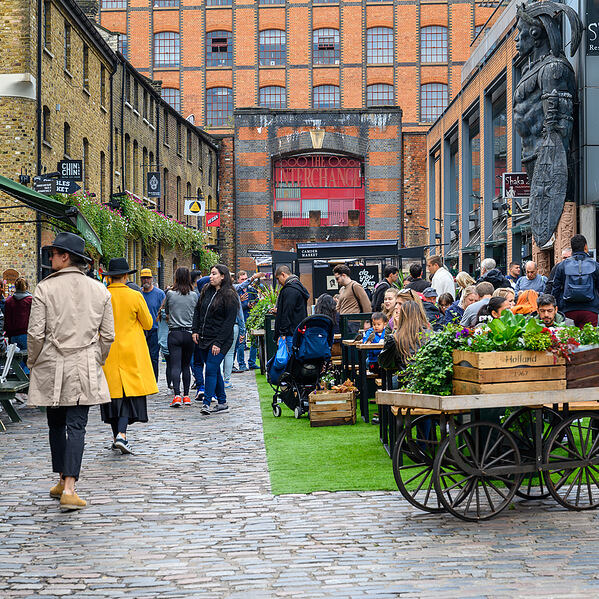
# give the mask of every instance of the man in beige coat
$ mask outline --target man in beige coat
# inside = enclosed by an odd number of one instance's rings
[[[80,472],[89,406],[111,402],[107,383],[102,368],[115,336],[110,293],[102,284],[85,275],[83,269],[87,259],[84,253],[85,241],[73,233],[59,233],[51,246],[43,248],[50,250],[53,273],[38,284],[34,293],[28,330],[28,366],[31,370],[28,398],[28,406],[46,406],[53,471],[59,473],[61,479],[50,491],[50,496],[60,499],[61,508],[65,510],[81,509],[87,505],[75,492],[75,484]]]

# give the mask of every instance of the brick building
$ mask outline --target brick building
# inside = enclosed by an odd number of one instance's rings
[[[426,161],[425,132],[460,88],[460,68],[468,58],[476,37],[494,11],[493,3],[421,0],[406,4],[403,0],[350,2],[261,0],[247,3],[231,0],[207,0],[206,4],[182,0],[101,0],[99,21],[106,28],[121,33],[121,47],[136,68],[153,79],[163,81],[163,96],[185,115],[191,114],[214,135],[228,136],[222,147],[232,160],[220,162],[222,180],[232,187],[229,194],[221,194],[220,208],[225,226],[220,237],[223,246],[231,247],[235,234],[230,230],[241,213],[248,215],[248,196],[240,198],[239,170],[252,168],[237,147],[247,133],[246,120],[257,122],[268,113],[293,123],[299,110],[305,123],[326,113],[342,127],[342,115],[388,106],[402,109],[401,141],[396,165],[400,165],[394,186],[398,208],[388,220],[388,229],[372,228],[367,203],[355,202],[352,209],[362,210],[363,238],[400,237],[406,244],[417,245],[427,241],[424,197]],[[264,205],[260,204],[255,225],[260,226],[259,239],[274,239],[275,188],[271,185],[268,217],[263,217]],[[301,203],[298,229],[310,217]],[[364,142],[370,138],[367,118],[359,135]],[[325,142],[319,153],[335,155]],[[275,156],[269,156],[270,164],[261,168],[274,169]],[[365,153],[353,157],[364,161]]]
[[[547,275],[555,263],[561,260],[561,250],[569,246],[571,236],[577,232],[584,233],[593,252],[597,247],[598,204],[596,159],[597,153],[596,137],[597,125],[595,107],[598,93],[595,84],[598,57],[585,54],[586,37],[571,61],[575,68],[580,102],[575,104],[575,134],[569,149],[574,165],[574,192],[567,196],[563,213],[554,236],[543,248],[537,247],[532,236],[527,197],[512,198],[513,193],[502,188],[503,173],[522,173],[521,142],[513,124],[512,101],[514,91],[522,75],[523,61],[516,51],[516,15],[517,1],[512,0],[490,29],[484,43],[477,48],[462,69],[462,90],[427,134],[429,243],[442,243],[441,252],[448,263],[473,274],[479,269],[481,260],[491,256],[503,270],[513,261],[520,263],[534,258],[542,274]],[[569,30],[565,29],[564,38],[568,43]]]
[[[100,202],[108,202],[113,191],[127,191],[138,196],[149,208],[156,207],[196,229],[204,225],[197,217],[183,217],[184,198],[201,194],[214,205],[217,193],[216,176],[218,146],[212,138],[185,119],[161,98],[160,87],[136,71],[116,50],[116,40],[90,20],[73,0],[45,0],[41,15],[37,13],[38,2],[34,0],[16,0],[0,3],[0,142],[4,150],[0,155],[0,174],[17,181],[22,174],[29,176],[56,171],[58,162],[64,159],[82,160],[82,188]],[[28,277],[32,283],[43,273],[39,248],[56,234],[46,217],[11,197],[0,194],[0,235],[3,245],[0,261],[0,274],[10,267]],[[173,261],[192,266],[196,257],[183,255],[175,248],[145,247],[134,238],[127,242],[127,254],[133,264],[156,268],[160,262],[163,280],[171,280]],[[166,176],[162,197],[155,206],[145,195],[145,173],[154,161]]]

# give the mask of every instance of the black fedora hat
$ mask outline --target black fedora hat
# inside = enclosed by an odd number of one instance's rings
[[[67,232],[61,232],[55,238],[51,245],[43,246],[41,250],[49,250],[53,248],[59,249],[82,258],[89,262],[91,258],[85,254],[85,240],[81,237],[75,234]]]
[[[120,276],[126,274],[131,274],[137,272],[137,269],[131,270],[126,259],[124,258],[116,258],[109,261],[108,271],[102,272],[103,276]]]

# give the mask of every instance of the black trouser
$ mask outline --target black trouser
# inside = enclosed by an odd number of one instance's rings
[[[182,374],[184,396],[188,396],[190,387],[191,377],[190,365],[194,349],[194,343],[190,332],[180,329],[173,329],[169,331],[168,340],[168,346],[171,365],[171,374],[174,392],[175,395],[180,395],[180,382]]]
[[[48,407],[46,411],[49,428],[49,437],[52,459],[53,472],[62,473],[63,477],[73,477],[77,480],[79,476],[84,448],[85,430],[88,418],[89,406],[76,405],[61,407]]]

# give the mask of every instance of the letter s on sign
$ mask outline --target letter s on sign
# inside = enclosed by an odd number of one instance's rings
[[[590,40],[588,40],[592,42],[596,40],[597,40],[597,35],[598,23],[589,23],[588,25],[588,29],[590,36]]]

